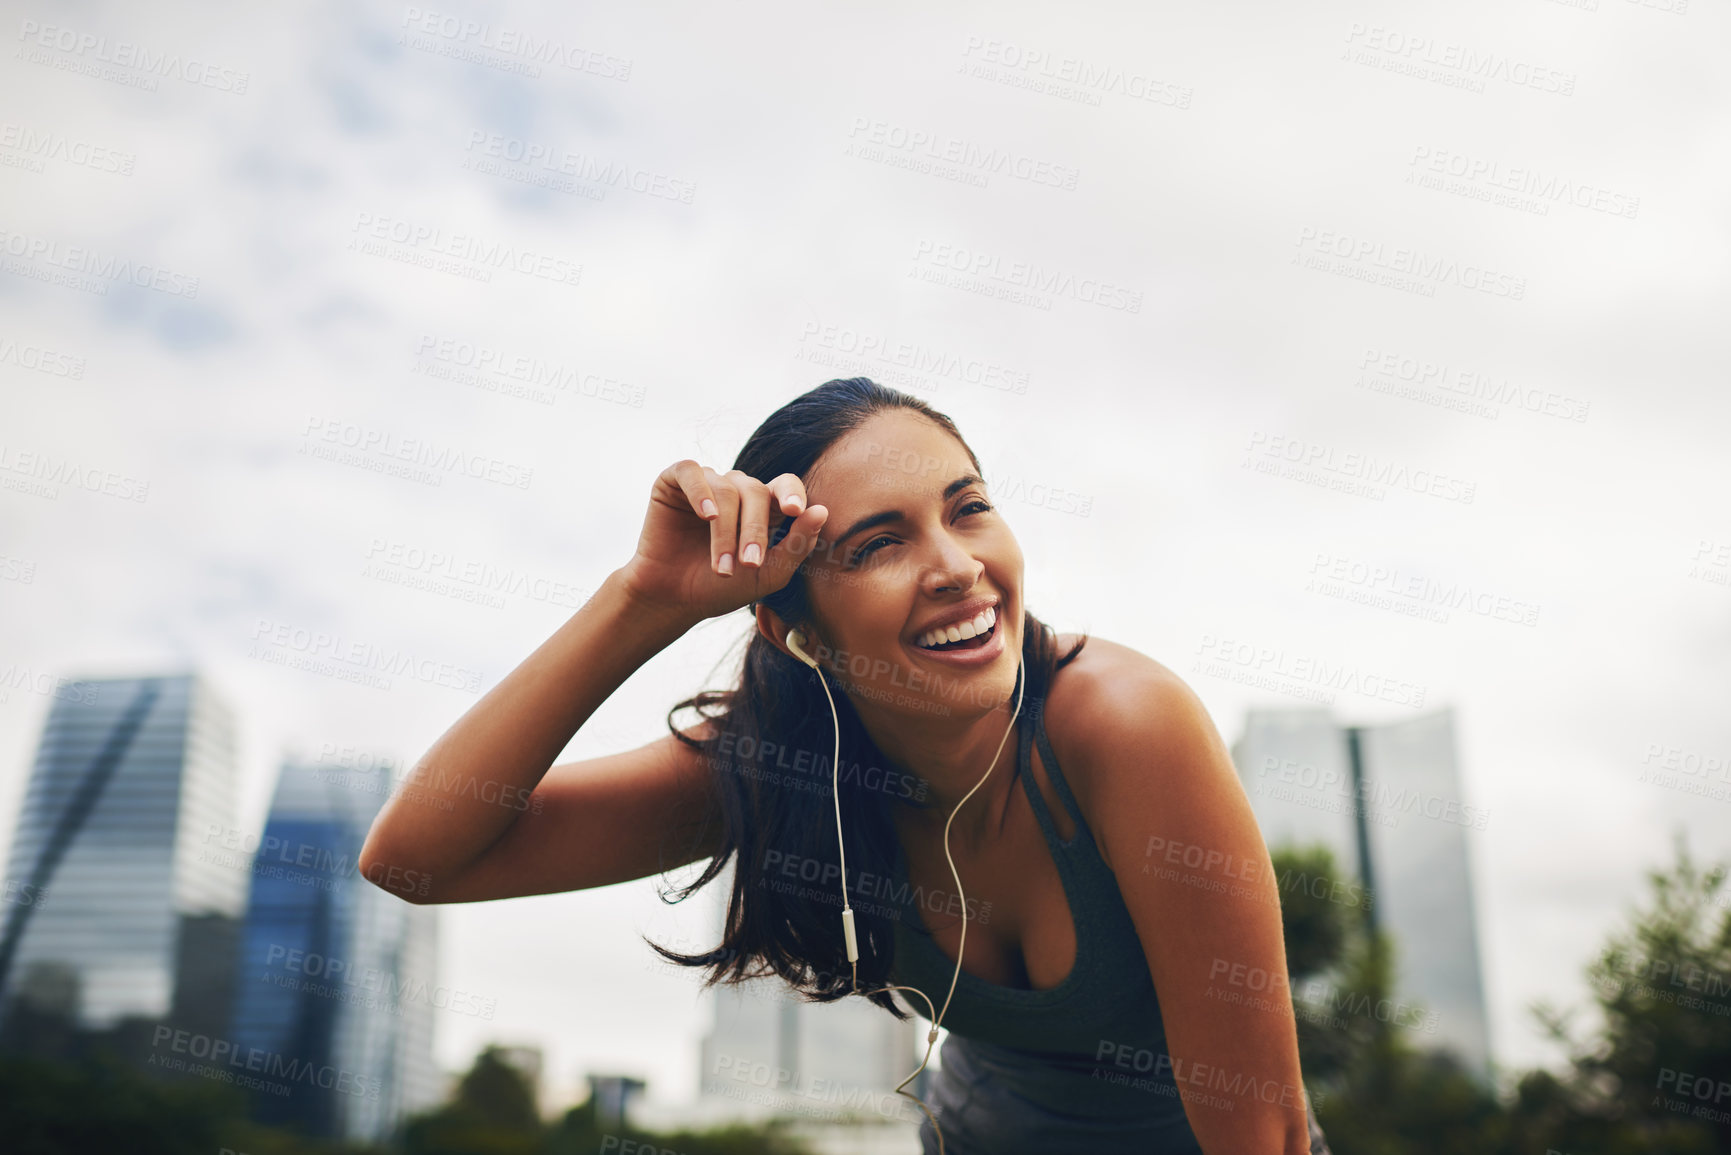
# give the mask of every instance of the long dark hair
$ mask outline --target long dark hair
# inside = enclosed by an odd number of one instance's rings
[[[909,916],[907,903],[887,907],[861,880],[885,881],[896,859],[897,835],[891,817],[892,796],[918,808],[925,799],[926,783],[893,767],[867,734],[848,695],[832,691],[839,723],[841,782],[834,787],[834,740],[829,704],[815,671],[780,651],[753,628],[747,641],[737,688],[700,692],[670,708],[666,722],[677,739],[703,752],[720,801],[722,847],[699,878],[662,901],[680,902],[716,878],[734,855],[738,857],[721,945],[688,956],[649,942],[660,955],[683,966],[708,967],[704,988],[778,975],[810,1002],[831,1002],[854,993],[842,929],[834,790],[838,789],[847,845],[849,904],[855,909],[860,987],[870,990],[888,984],[894,949],[892,920]],[[962,443],[977,474],[985,473],[952,420],[918,398],[863,378],[829,380],[770,414],[742,447],[732,467],[764,482],[787,472],[805,478],[828,447],[879,411],[902,407],[923,415]],[[1044,696],[1057,671],[1077,656],[1088,638],[1084,635],[1061,657],[1052,629],[1025,610],[1023,637],[1024,717],[1034,699]],[[792,627],[810,623],[807,579],[803,566],[786,586],[761,601]],[[675,714],[693,708],[708,722],[709,737],[692,737],[674,724]],[[866,997],[904,1020],[887,991]],[[785,877],[790,874],[809,885],[791,886],[767,876],[771,864]],[[771,532],[772,548],[793,520],[784,516]]]

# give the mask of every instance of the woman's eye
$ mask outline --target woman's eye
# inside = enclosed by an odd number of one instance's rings
[[[893,540],[885,535],[881,535],[872,539],[855,550],[850,559],[850,564],[857,565],[869,555],[874,552],[884,544]]]
[[[892,543],[895,539],[887,535],[879,535],[857,548],[850,556],[849,564],[856,566],[884,545]],[[976,498],[970,501],[958,512],[958,517],[993,510],[994,506],[985,500]]]

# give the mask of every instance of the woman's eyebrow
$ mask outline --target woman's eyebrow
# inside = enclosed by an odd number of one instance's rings
[[[901,510],[889,510],[872,514],[860,519],[834,540],[833,544],[838,546],[849,538],[858,533],[884,523],[902,519],[907,515]],[[965,473],[948,484],[943,491],[942,497],[945,501],[970,484],[985,484],[983,479],[971,473]]]

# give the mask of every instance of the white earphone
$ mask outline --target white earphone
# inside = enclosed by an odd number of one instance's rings
[[[893,985],[866,992],[859,991],[857,972],[858,953],[854,920],[846,889],[846,863],[839,802],[839,719],[832,696],[817,661],[804,648],[806,638],[800,630],[792,629],[786,636],[786,643],[796,657],[817,672],[831,708],[836,743],[832,766],[835,777],[835,808],[840,856],[843,905],[842,918],[848,956],[852,968],[855,993],[868,995],[890,990],[912,991],[926,1001],[929,1011],[933,1009],[931,1001],[923,992],[908,986]],[[958,803],[945,825],[944,846],[962,906],[962,926],[955,973],[942,1010],[935,1010],[932,1016],[932,1026],[928,1033],[926,1055],[919,1067],[897,1086],[896,1093],[905,1094],[916,1102],[937,1130],[940,1155],[944,1149],[941,1126],[918,1097],[903,1091],[904,1087],[924,1070],[931,1056],[943,1015],[948,1008],[961,972],[961,961],[965,948],[967,909],[961,882],[948,846],[949,826],[962,806],[989,776],[1019,714],[1025,687],[1021,679],[1022,657],[1018,654],[1017,703],[1010,723],[987,770],[980,780]]]

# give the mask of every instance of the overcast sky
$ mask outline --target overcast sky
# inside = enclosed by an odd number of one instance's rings
[[[731,5],[333,4],[245,14],[217,5],[5,4],[6,66],[0,72],[0,828],[9,834],[49,703],[45,679],[199,667],[240,715],[242,827],[259,829],[282,754],[345,747],[412,760],[631,554],[655,473],[685,455],[722,469],[772,409],[827,378],[865,373],[923,396],[959,421],[1026,553],[1029,607],[1053,624],[1131,645],[1186,676],[1231,742],[1251,705],[1300,705],[1306,683],[1191,672],[1199,655],[1275,653],[1257,673],[1319,659],[1424,689],[1423,707],[1348,686],[1334,695],[1340,721],[1372,723],[1453,709],[1467,800],[1492,816],[1470,839],[1496,1057],[1513,1066],[1552,1061],[1526,1007],[1588,1000],[1581,970],[1684,828],[1698,857],[1731,857],[1727,772],[1687,774],[1717,797],[1641,780],[1645,759],[1697,766],[1731,755],[1731,559],[1726,12],[1699,0],[1506,0],[1493,4]],[[702,900],[666,909],[648,880],[598,891],[443,908],[445,981],[498,1000],[495,1020],[442,1014],[436,1053],[453,1068],[492,1038],[545,1046],[556,1093],[572,1097],[587,1070],[636,1073],[669,1098],[694,1090],[702,1015],[690,977],[654,967],[637,931],[701,938],[710,925]],[[657,738],[670,702],[700,687],[746,623],[743,614],[695,630],[619,690],[564,754],[590,757]],[[442,662],[461,675],[366,684],[287,666],[279,629]],[[413,586],[482,570],[521,574],[522,589],[483,603]],[[1479,602],[1432,621],[1411,614],[1411,583],[1470,587]],[[458,453],[477,473],[391,468],[415,452]]]

